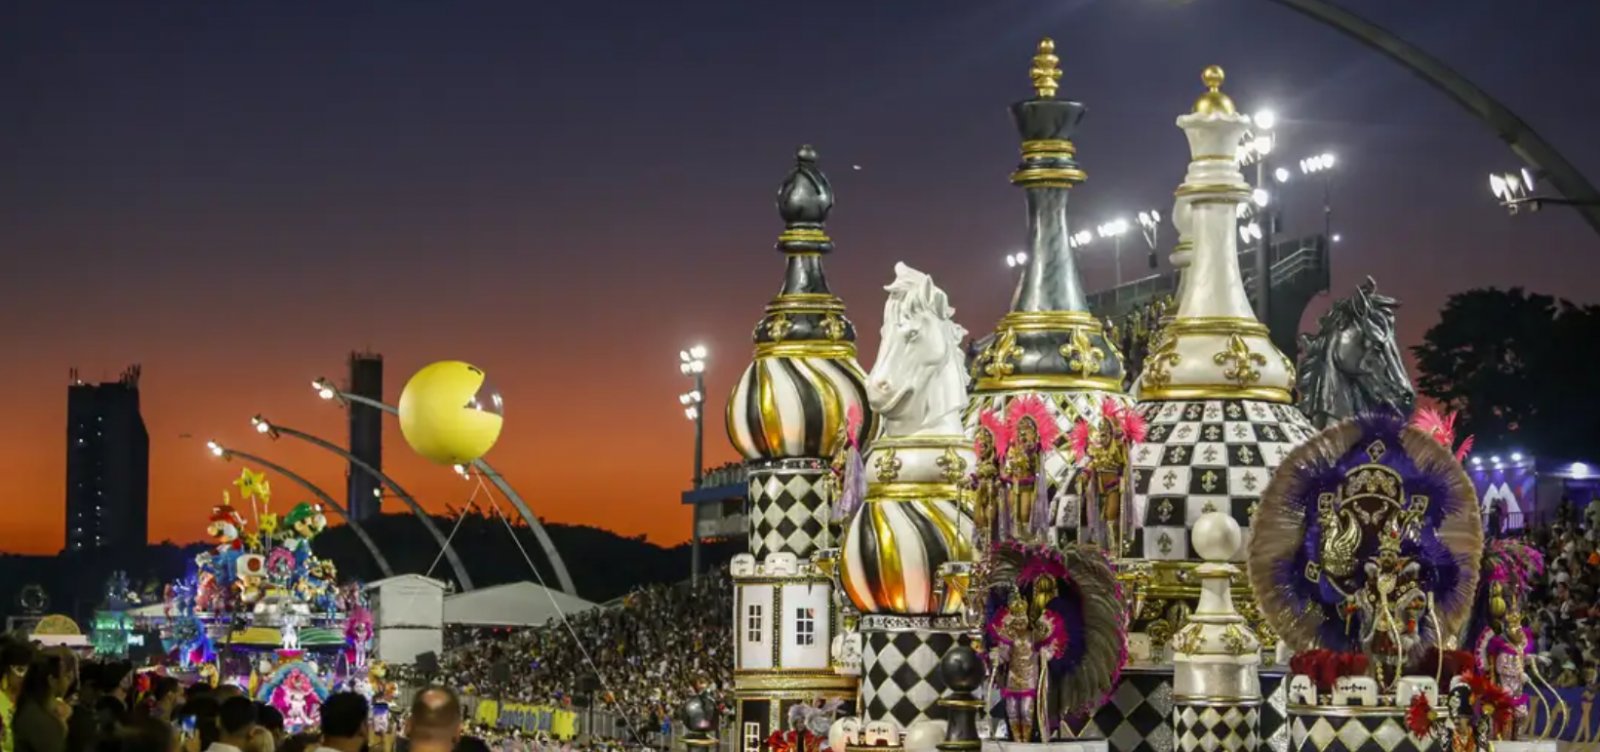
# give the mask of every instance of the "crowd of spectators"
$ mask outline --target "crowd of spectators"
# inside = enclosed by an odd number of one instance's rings
[[[1545,555],[1544,574],[1537,578],[1524,611],[1538,642],[1539,652],[1550,657],[1549,666],[1543,670],[1558,687],[1595,686],[1600,669],[1600,503],[1590,503],[1581,513],[1565,499],[1551,522],[1528,530],[1528,541]]]
[[[470,630],[453,634],[440,661],[439,681],[481,698],[562,707],[589,704],[621,714],[636,729],[657,730],[670,721],[685,698],[706,691],[724,703],[731,688],[732,640],[731,636],[732,586],[726,571],[704,575],[695,584],[653,585],[639,588],[612,604],[554,620],[541,627],[513,630]]]

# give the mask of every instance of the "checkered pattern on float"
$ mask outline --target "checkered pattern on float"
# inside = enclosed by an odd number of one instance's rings
[[[938,663],[955,643],[956,633],[948,631],[916,630],[880,630],[863,627],[863,696],[866,720],[893,719],[903,730],[919,720],[944,719],[945,710],[936,703],[947,688]]]
[[[1413,737],[1404,726],[1404,710],[1398,710],[1392,713],[1345,716],[1310,715],[1290,712],[1288,719],[1291,752],[1440,752],[1442,746],[1432,735],[1423,741]]]
[[[1259,744],[1259,705],[1214,705],[1177,703],[1174,708],[1173,719],[1178,752],[1256,752]]]
[[[789,552],[802,559],[809,557],[813,551],[831,546],[833,538],[829,525],[830,501],[825,481],[828,470],[822,469],[778,467],[774,468],[750,467],[748,474],[748,490],[749,552],[760,562],[768,553]]]
[[[1134,517],[1142,522],[1133,551],[1147,559],[1184,560],[1194,559],[1188,530],[1201,515],[1213,511],[1227,512],[1243,527],[1247,542],[1253,511],[1277,466],[1288,452],[1316,432],[1294,406],[1248,400],[1202,400],[1140,403],[1140,411],[1150,423],[1147,438],[1132,449]]]
[[[1171,720],[1174,707],[1171,688],[1172,674],[1170,669],[1163,670],[1126,669],[1108,700],[1087,719],[1069,719],[1068,726],[1077,737],[1107,739],[1111,749],[1117,752],[1175,752],[1175,737]]]
[[[1287,686],[1284,673],[1263,673],[1259,675],[1261,688],[1264,699],[1261,709],[1260,738],[1265,740],[1270,752],[1287,752],[1289,736],[1287,721]]]

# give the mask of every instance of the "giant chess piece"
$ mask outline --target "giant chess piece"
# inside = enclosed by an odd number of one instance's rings
[[[981,742],[977,725],[977,718],[984,708],[984,701],[975,694],[984,681],[985,673],[982,659],[969,640],[964,639],[948,652],[941,661],[940,670],[950,693],[938,702],[945,708],[947,722],[945,738],[937,747],[942,752],[969,752],[980,748]]]
[[[1025,248],[1028,257],[1009,310],[997,324],[970,365],[974,388],[964,421],[968,434],[981,445],[994,446],[993,430],[983,424],[985,413],[1009,422],[1014,435],[1027,434],[1028,441],[1012,442],[1012,453],[978,457],[979,515],[987,539],[1040,539],[1068,529],[1079,539],[1097,540],[1120,530],[1121,490],[1110,478],[1079,472],[1068,449],[1068,434],[1080,420],[1098,426],[1107,400],[1120,407],[1130,403],[1123,391],[1123,357],[1089,308],[1072,247],[1067,208],[1071,188],[1087,178],[1075,160],[1074,136],[1087,108],[1080,102],[1056,98],[1061,71],[1053,40],[1041,40],[1029,74],[1037,95],[1010,108],[1021,143],[1021,163],[1009,179],[1024,192],[1027,216]],[[1028,415],[1018,413],[1022,402],[1039,406]]]
[[[1292,403],[1294,365],[1271,343],[1266,326],[1254,318],[1237,261],[1236,208],[1251,196],[1236,159],[1239,143],[1252,124],[1221,90],[1224,72],[1214,65],[1202,74],[1208,90],[1177,123],[1187,136],[1192,156],[1184,182],[1179,187],[1172,217],[1181,238],[1191,241],[1175,314],[1152,343],[1136,386],[1139,408],[1149,423],[1147,437],[1132,449],[1133,504],[1139,523],[1137,556],[1159,562],[1157,578],[1172,574],[1177,562],[1194,562],[1197,558],[1190,527],[1202,514],[1213,511],[1228,513],[1241,525],[1247,542],[1252,513],[1274,470],[1290,449],[1306,440],[1312,429]],[[1242,560],[1243,546],[1228,558]]]
[[[692,752],[701,752],[715,748],[719,741],[713,736],[718,724],[716,703],[708,694],[702,692],[687,699],[680,708],[680,717],[686,730],[682,740],[685,750]]]
[[[746,460],[749,489],[750,553],[760,560],[772,552],[788,552],[802,558],[834,545],[829,516],[831,497],[828,463],[843,446],[846,415],[856,409],[865,415],[855,439],[863,443],[873,436],[876,422],[867,403],[862,370],[856,360],[855,328],[846,316],[844,303],[830,290],[821,261],[834,245],[823,229],[834,200],[830,184],[818,167],[815,149],[804,145],[798,150],[795,166],[779,190],[777,205],[786,225],[776,245],[786,258],[785,282],[754,331],[755,359],[736,385],[728,403],[727,424],[730,441]]]
[[[1199,605],[1186,626],[1171,640],[1174,657],[1173,716],[1177,752],[1255,752],[1259,739],[1261,695],[1259,680],[1260,642],[1248,623],[1234,608],[1230,581],[1240,570],[1228,562],[1243,542],[1240,527],[1232,517],[1220,512],[1209,512],[1197,519],[1192,533],[1196,551],[1206,560],[1193,571],[1201,586]]]
[[[777,206],[786,225],[776,244],[787,260],[783,285],[755,330],[755,358],[730,395],[726,425],[731,443],[745,456],[748,479],[749,550],[729,562],[735,594],[734,684],[735,722],[742,736],[763,739],[781,728],[793,707],[833,701],[848,703],[857,696],[859,670],[848,671],[831,649],[844,624],[834,585],[834,527],[830,522],[834,490],[829,463],[844,445],[864,443],[875,434],[876,420],[866,399],[865,376],[855,358],[855,331],[823,273],[822,258],[834,248],[823,228],[833,205],[833,193],[811,146],[801,146],[794,166],[778,191]]]
[[[1337,301],[1318,321],[1318,332],[1314,335],[1302,335],[1298,388],[1300,409],[1318,429],[1364,412],[1385,408],[1409,416],[1415,405],[1416,393],[1404,366],[1395,328],[1395,311],[1400,306],[1397,300],[1379,293],[1374,279],[1369,275],[1351,296]]]
[[[962,488],[975,453],[963,434],[960,415],[967,402],[961,342],[966,332],[953,321],[954,310],[945,295],[926,274],[899,263],[885,308],[881,347],[866,384],[870,403],[883,423],[883,435],[872,442],[865,459],[865,497],[846,523],[840,546],[840,579],[851,604],[861,612],[863,715],[869,722],[891,722],[908,733],[919,722],[940,719],[944,710],[935,703],[945,687],[938,665],[964,627],[960,564],[972,562],[974,530],[970,505]]]

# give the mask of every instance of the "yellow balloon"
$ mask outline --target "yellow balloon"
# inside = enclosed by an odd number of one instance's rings
[[[481,369],[462,361],[442,361],[425,366],[412,376],[402,391],[398,406],[400,426],[407,443],[419,454],[438,463],[450,465],[470,463],[489,451],[496,442],[503,426],[502,397],[485,388],[486,376]]]

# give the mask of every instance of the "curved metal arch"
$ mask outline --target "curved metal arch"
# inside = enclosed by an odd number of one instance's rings
[[[434,523],[432,519],[413,497],[392,478],[338,445],[308,433],[266,420],[269,435],[281,434],[297,438],[339,455],[355,466],[377,479],[395,493],[410,509],[440,546],[455,573],[464,592],[472,590],[473,586],[466,568],[447,538]]]
[[[485,460],[480,458],[471,464],[487,477],[509,500],[535,536],[554,571],[562,591],[576,597],[578,594],[565,564],[539,519],[510,484]],[[318,379],[313,384],[323,395],[325,399],[337,398],[343,402],[362,404],[395,416],[399,415],[397,407],[379,401],[340,390],[326,379]]]
[[[323,502],[325,507],[337,514],[345,521],[376,561],[384,577],[393,577],[394,573],[390,565],[374,541],[355,518],[349,514],[349,510],[341,505],[322,489],[296,473],[280,465],[253,454],[221,446],[222,458],[226,460],[236,456],[245,461],[260,465],[289,479],[309,491]]]
[[[1556,188],[1574,207],[1596,233],[1600,235],[1600,194],[1578,169],[1519,116],[1440,60],[1385,29],[1351,12],[1324,0],[1272,0],[1277,3],[1332,27],[1390,58],[1440,90],[1491,128],[1519,157]]]

